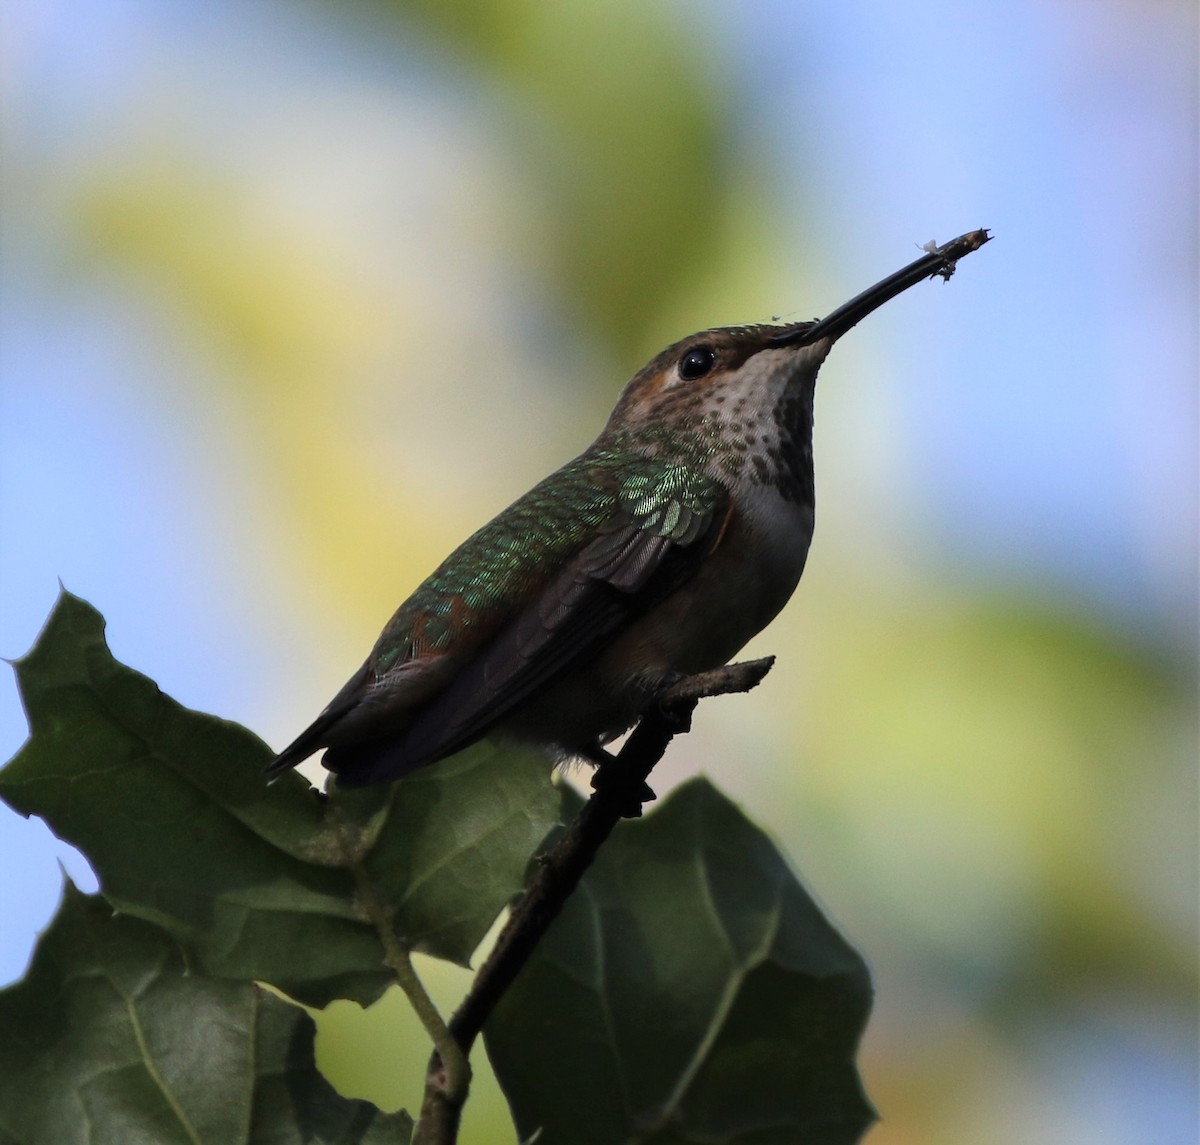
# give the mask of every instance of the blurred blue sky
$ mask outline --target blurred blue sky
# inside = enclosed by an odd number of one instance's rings
[[[901,548],[916,533],[947,571],[1059,599],[1166,656],[1192,658],[1196,639],[1197,449],[1197,257],[1196,12],[1192,3],[1053,0],[861,1],[713,0],[694,12],[707,34],[680,44],[698,69],[719,68],[736,90],[737,147],[762,170],[780,210],[781,241],[812,256],[806,295],[777,299],[782,313],[820,315],[911,258],[918,244],[987,225],[997,240],[966,262],[951,285],[915,290],[871,319],[823,371],[822,387],[855,387],[840,411],[818,424],[818,476],[875,486],[862,505]],[[364,28],[326,25],[318,5],[107,1],[87,5],[3,0],[3,249],[0,255],[0,655],[23,655],[52,605],[59,579],[107,615],[114,652],[186,703],[279,734],[298,637],[252,576],[253,546],[210,494],[219,480],[227,498],[256,499],[257,472],[243,457],[209,458],[199,425],[228,416],[161,371],[194,371],[202,394],[204,357],[171,351],[169,321],[131,284],[73,277],[77,258],[61,223],[76,177],[126,144],[127,122],[179,115],[216,165],[253,163],[256,106],[304,113],[314,95],[354,84],[390,109],[400,88],[421,90],[429,107],[461,99],[433,62],[414,55],[412,72],[398,80]],[[57,897],[59,849],[43,828],[0,809],[0,982],[17,976]],[[1159,1137],[1135,1136],[1117,1117],[1109,1141],[1167,1142],[1190,1115],[1182,1084],[1159,1096]],[[0,759],[18,749],[26,728],[11,679],[0,680]],[[337,109],[311,126],[313,148],[343,146]],[[183,94],[179,109],[140,106],[164,74]],[[336,169],[311,193],[338,197]]]
[[[763,3],[706,6],[730,58],[695,61],[733,74],[746,157],[764,163],[784,204],[791,186],[802,192],[792,237],[824,262],[819,298],[779,300],[806,313],[828,309],[897,262],[896,236],[945,237],[981,224],[996,231],[986,269],[957,280],[954,317],[921,346],[910,329],[945,307],[932,290],[881,313],[861,335],[909,364],[893,452],[907,468],[908,496],[952,555],[1009,574],[1045,579],[1127,624],[1189,647],[1194,616],[1196,520],[1196,184],[1192,15],[1188,5],[1113,3]],[[299,7],[108,2],[85,7],[7,2],[7,162],[25,177],[23,191],[9,187],[3,289],[5,591],[0,637],[9,653],[27,643],[47,600],[46,570],[66,579],[88,528],[112,540],[111,521],[85,509],[81,528],[64,520],[100,445],[117,445],[103,466],[147,514],[143,459],[164,445],[139,434],[122,399],[140,406],[147,395],[136,375],[161,368],[129,314],[137,302],[70,288],[54,223],[53,200],[65,181],[114,141],[147,79],[183,62],[222,161],[252,143],[232,121],[242,100],[280,100],[307,71],[393,86],[369,44],[338,28],[334,51],[316,13]],[[161,533],[148,527],[101,547],[117,553],[140,539],[154,548],[146,558],[173,579]],[[45,443],[75,425],[87,438],[45,466]],[[175,515],[179,493],[160,487],[158,511]],[[25,211],[19,197],[32,185],[41,199],[40,212]],[[99,407],[64,423],[64,413],[90,399]],[[6,705],[0,737],[11,742],[12,713]],[[950,365],[970,361],[971,386]],[[96,417],[113,429],[96,435]]]
[[[973,280],[954,326],[941,330],[905,391],[904,450],[915,460],[913,476],[941,537],[962,556],[1003,570],[1052,575],[1060,589],[1191,640],[1188,610],[1194,607],[1196,395],[1196,229],[1194,44],[1179,5],[1141,4],[1132,22],[1124,4],[1039,3],[756,5],[755,43],[745,45],[750,58],[768,48],[775,58],[746,72],[780,93],[759,102],[756,119],[803,185],[815,185],[826,216],[854,221],[860,252],[887,249],[887,235],[907,229],[941,235],[949,218],[962,223],[964,207],[997,232],[985,285]],[[871,267],[836,259],[836,241],[814,228],[809,237],[823,241],[836,297],[871,276]],[[869,334],[881,342],[904,337],[905,313],[890,309]],[[964,386],[952,365],[983,340],[986,352],[972,355],[972,385]],[[805,43],[804,68],[785,66],[797,41]],[[772,37],[776,19],[791,33]]]

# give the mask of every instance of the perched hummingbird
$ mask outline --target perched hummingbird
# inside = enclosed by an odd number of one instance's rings
[[[814,522],[813,405],[817,373],[835,341],[880,305],[926,277],[950,277],[956,260],[989,241],[988,231],[977,230],[937,247],[819,321],[713,329],[684,338],[652,359],[625,387],[602,433],[584,452],[541,482],[459,546],[394,614],[366,661],[310,726],[267,767],[278,774],[325,747],[324,764],[347,787],[390,782],[491,735],[544,746],[561,758],[604,759],[603,744],[630,728],[661,689],[679,677],[723,665],[776,615],[792,595],[805,565]]]

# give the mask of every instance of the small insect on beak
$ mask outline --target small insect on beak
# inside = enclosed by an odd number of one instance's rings
[[[772,341],[776,345],[801,345],[825,339],[837,340],[869,314],[916,283],[938,275],[947,281],[954,272],[958,259],[978,249],[992,237],[988,230],[980,229],[960,236],[940,246],[930,242],[923,247],[927,254],[877,283],[815,323],[779,335]]]

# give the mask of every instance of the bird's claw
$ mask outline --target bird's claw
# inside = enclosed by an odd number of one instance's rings
[[[609,766],[600,766],[593,775],[591,785],[594,791],[608,793],[615,801],[622,818],[637,818],[642,816],[644,803],[654,801],[657,795],[644,780],[638,781],[635,788],[629,777],[616,768]]]

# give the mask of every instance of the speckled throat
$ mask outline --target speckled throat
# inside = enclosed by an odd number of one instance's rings
[[[812,505],[814,497],[812,444],[814,392],[817,373],[832,344],[826,339],[811,345],[776,346],[775,339],[812,325],[805,323],[792,326],[742,326],[708,331],[677,343],[649,364],[627,385],[596,447],[642,453],[669,462],[700,467],[734,491],[743,485],[771,485],[788,501]],[[712,352],[718,362],[712,372],[694,384],[678,377],[676,364],[691,351]]]

